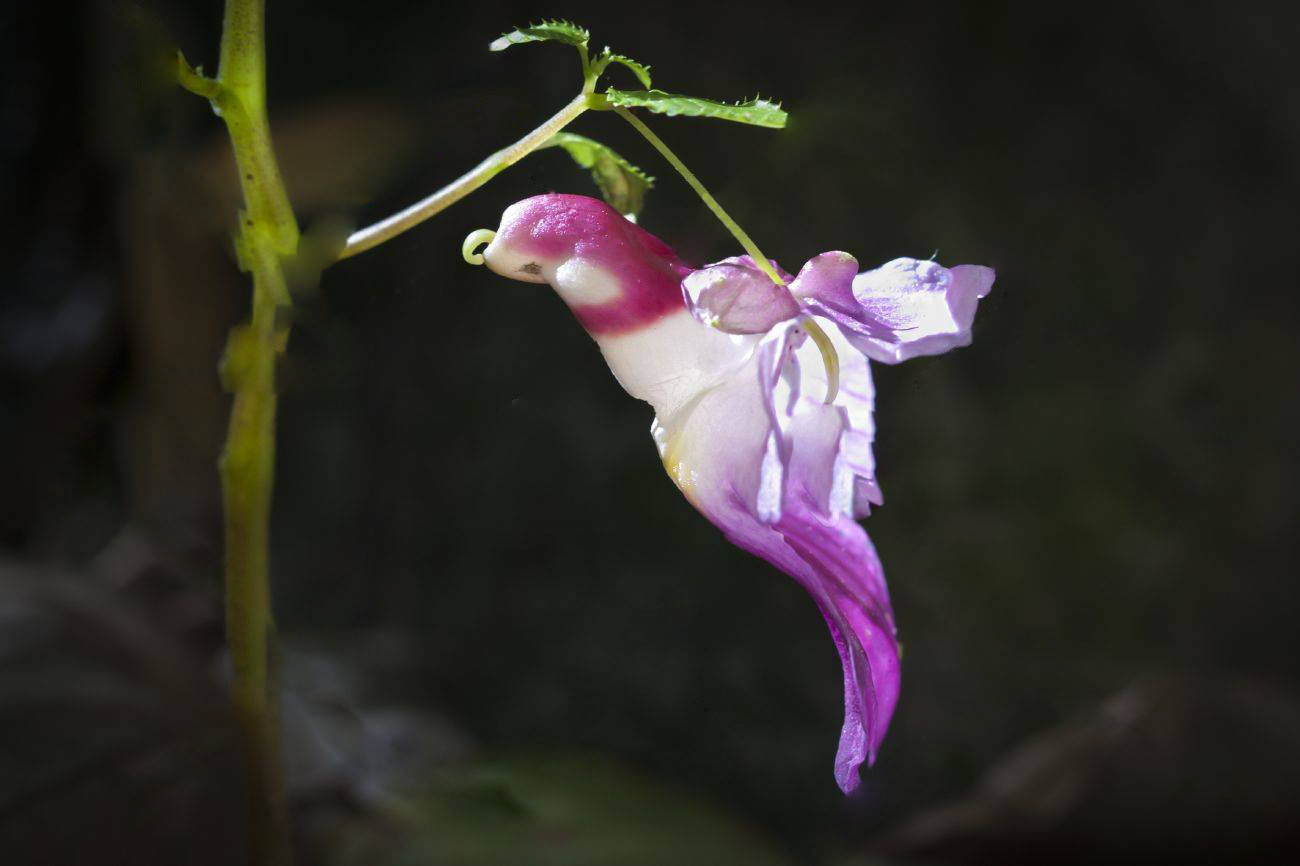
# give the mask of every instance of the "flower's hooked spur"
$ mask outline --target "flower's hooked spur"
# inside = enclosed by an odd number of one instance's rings
[[[902,258],[861,274],[852,255],[832,251],[812,258],[785,287],[776,285],[746,256],[695,269],[686,264],[667,245],[597,199],[551,193],[509,207],[481,257],[493,271],[509,278],[552,285],[595,340],[615,376],[630,395],[648,401],[657,412],[651,430],[667,472],[693,505],[733,542],[787,572],[813,596],[829,626],[845,671],[845,718],[835,765],[836,780],[845,793],[857,787],[859,765],[873,761],[892,716],[899,692],[899,648],[881,563],[858,519],[882,502],[872,451],[874,392],[867,357],[890,364],[968,344],[976,305],[992,288],[993,271],[977,266],[942,267],[933,262]],[[832,403],[825,403],[827,371],[803,324],[811,320],[823,326],[839,358],[840,385]]]

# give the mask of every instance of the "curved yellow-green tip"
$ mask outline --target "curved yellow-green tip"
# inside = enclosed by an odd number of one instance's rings
[[[827,391],[824,402],[828,405],[833,402],[838,393],[839,383],[839,368],[838,355],[829,337],[811,317],[805,317],[801,324],[820,351],[825,368],[827,380]]]
[[[475,250],[492,242],[495,236],[495,231],[488,229],[480,229],[468,234],[462,245],[462,256],[466,263],[473,265],[484,265],[484,257]]]

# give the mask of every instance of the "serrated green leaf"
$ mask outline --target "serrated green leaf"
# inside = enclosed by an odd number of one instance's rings
[[[654,179],[632,164],[604,144],[577,134],[560,132],[547,141],[542,147],[558,146],[563,148],[579,166],[590,169],[594,180],[606,201],[623,214],[639,214],[647,190],[653,187]]]
[[[585,47],[590,37],[589,32],[584,28],[566,20],[552,20],[537,23],[508,32],[492,42],[489,47],[493,51],[502,51],[512,45],[544,41],[555,41],[579,47]]]
[[[604,94],[610,105],[628,108],[644,108],[653,112],[674,116],[710,117],[771,128],[784,128],[789,117],[779,104],[757,97],[746,102],[728,103],[694,97],[672,94],[657,90],[635,91],[620,91],[610,87]]]
[[[612,53],[610,49],[606,47],[594,65],[594,71],[597,75],[601,74],[610,63],[616,63],[627,67],[647,89],[651,88],[650,67],[626,56]]]

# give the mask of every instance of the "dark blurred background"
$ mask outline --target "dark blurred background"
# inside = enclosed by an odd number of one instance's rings
[[[859,4],[843,11],[717,5],[344,3],[273,0],[269,10],[270,101],[277,148],[303,225],[366,224],[426,194],[551,115],[581,84],[572,50],[541,44],[488,53],[495,34],[546,15],[573,17],[618,51],[654,65],[656,87],[712,97],[780,96],[793,118],[784,132],[682,118],[646,117],[766,250],[792,269],[821,250],[848,249],[866,265],[905,255],[995,266],[999,277],[967,350],[877,371],[878,464],[887,502],[866,523],[886,565],[905,648],[903,697],[878,764],[847,799],[830,776],[842,711],[840,666],[820,616],[793,582],[724,542],[665,479],[647,432],[651,411],[623,395],[581,330],[551,292],[463,265],[459,243],[516,199],[549,190],[595,194],[589,178],[556,150],[535,154],[432,222],[301,285],[283,378],[274,532],[275,605],[284,640],[284,712],[297,844],[303,863],[730,863],[1283,862],[1300,855],[1300,594],[1297,590],[1297,149],[1300,144],[1296,9],[1286,4]],[[0,321],[0,848],[13,863],[233,863],[242,857],[243,814],[222,689],[216,459],[228,407],[214,370],[227,329],[245,314],[250,288],[233,264],[228,232],[239,200],[223,129],[203,102],[165,81],[156,60],[170,44],[214,70],[222,8],[211,3],[8,4],[2,15],[3,282]],[[650,148],[610,115],[586,115],[574,125],[659,176],[640,221],[697,264],[735,253],[730,237]]]

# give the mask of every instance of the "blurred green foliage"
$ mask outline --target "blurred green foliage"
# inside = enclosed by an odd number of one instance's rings
[[[338,848],[338,866],[420,866],[432,863],[453,863],[468,866],[509,863],[519,866],[597,866],[604,864],[647,866],[670,863],[686,866],[779,866],[788,862],[751,829],[685,791],[650,780],[600,757],[578,756],[526,756],[492,759],[444,773],[430,792],[405,801],[386,818],[345,831]]]

